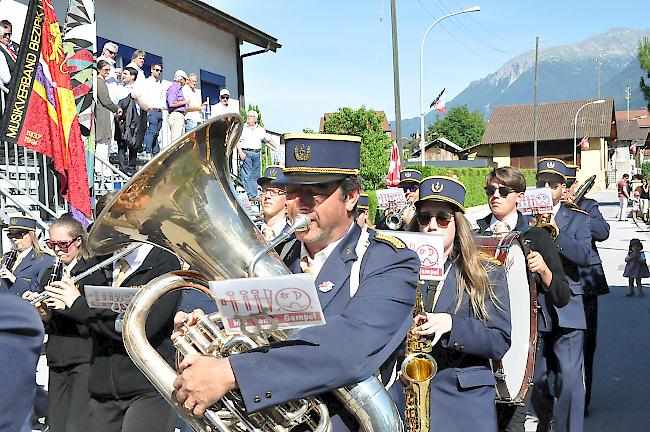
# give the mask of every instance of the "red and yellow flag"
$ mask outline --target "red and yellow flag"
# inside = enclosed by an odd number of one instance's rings
[[[37,68],[31,96],[29,100],[25,121],[17,143],[54,159],[54,169],[60,174],[61,193],[68,202],[87,216],[91,218],[90,198],[84,145],[81,134],[75,99],[71,86],[69,73],[63,46],[61,32],[51,0],[42,0],[44,16],[42,28],[41,57]]]

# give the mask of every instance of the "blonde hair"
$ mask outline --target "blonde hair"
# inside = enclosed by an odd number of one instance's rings
[[[34,251],[36,256],[39,257],[44,253],[45,253],[43,249],[41,247],[36,236],[36,232],[32,230],[28,231],[32,247]]]

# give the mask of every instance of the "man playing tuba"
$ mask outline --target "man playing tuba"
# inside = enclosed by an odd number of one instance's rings
[[[354,221],[360,190],[360,139],[356,136],[319,135],[285,135],[286,166],[282,175],[271,184],[285,186],[290,219],[297,214],[305,214],[312,220],[306,231],[296,233],[297,241],[283,259],[293,273],[306,272],[313,276],[327,324],[299,330],[286,342],[263,349],[236,354],[224,359],[195,355],[188,355],[180,365],[181,373],[174,383],[178,400],[197,415],[203,415],[206,409],[230,390],[239,388],[248,412],[255,412],[287,401],[325,393],[336,388],[364,380],[380,369],[385,380],[393,369],[396,351],[410,327],[419,267],[418,258],[400,240],[361,229]],[[352,418],[340,415],[336,407],[330,407],[334,430],[356,430],[360,427]],[[179,313],[175,320],[177,327],[196,324],[198,312],[191,314]]]

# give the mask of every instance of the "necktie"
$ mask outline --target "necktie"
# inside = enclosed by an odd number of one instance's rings
[[[262,231],[266,241],[270,241],[274,239],[275,237],[275,235],[272,229],[268,227],[265,227]]]
[[[126,279],[127,273],[130,267],[128,262],[124,259],[120,259],[119,261],[118,259],[119,267],[119,272],[113,283],[113,287],[120,287],[121,285],[124,281]]]
[[[16,270],[22,261],[24,257],[23,255],[19,255],[16,260],[14,264],[11,269],[12,273]]]
[[[7,49],[11,57],[14,61],[17,61],[17,56],[10,43],[7,47]]]
[[[300,260],[300,267],[303,273],[307,273],[312,275],[313,277],[313,270],[312,265],[309,261],[308,257],[307,256],[303,256]]]

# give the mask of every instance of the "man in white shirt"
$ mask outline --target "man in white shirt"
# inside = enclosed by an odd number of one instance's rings
[[[163,68],[162,64],[154,63],[151,68],[151,74],[144,82],[142,86],[142,95],[145,102],[148,106],[147,115],[147,128],[144,137],[144,143],[146,155],[146,159],[149,160],[159,152],[158,137],[161,129],[163,116],[162,113],[166,106],[166,88],[161,76]]]
[[[200,90],[196,89],[197,77],[196,73],[189,73],[187,83],[182,89],[185,100],[190,101],[185,115],[185,132],[188,132],[196,127],[200,123],[204,120],[202,115],[207,105],[207,102],[202,103]]]
[[[269,144],[274,151],[277,147],[275,143],[271,141],[264,128],[257,124],[258,114],[255,110],[249,110],[247,116],[247,121],[243,128],[242,134],[237,145],[237,149],[240,162],[240,167],[243,184],[249,198],[257,198],[257,180],[260,176],[261,168],[261,159],[260,154],[263,143]]]
[[[230,93],[228,89],[224,88],[220,90],[219,103],[212,105],[211,106],[210,118],[212,118],[222,114],[237,113],[239,112],[239,107],[237,103],[230,101]]]
[[[142,50],[139,49],[134,51],[132,55],[132,61],[126,67],[132,67],[138,71],[137,84],[142,84],[146,78],[143,68],[145,60],[146,53]]]
[[[266,168],[264,175],[257,180],[258,185],[262,188],[261,194],[263,221],[260,228],[266,240],[270,241],[279,235],[288,225],[286,214],[286,193],[283,186],[276,186],[271,184],[282,172],[282,167],[275,165],[271,165]]]

